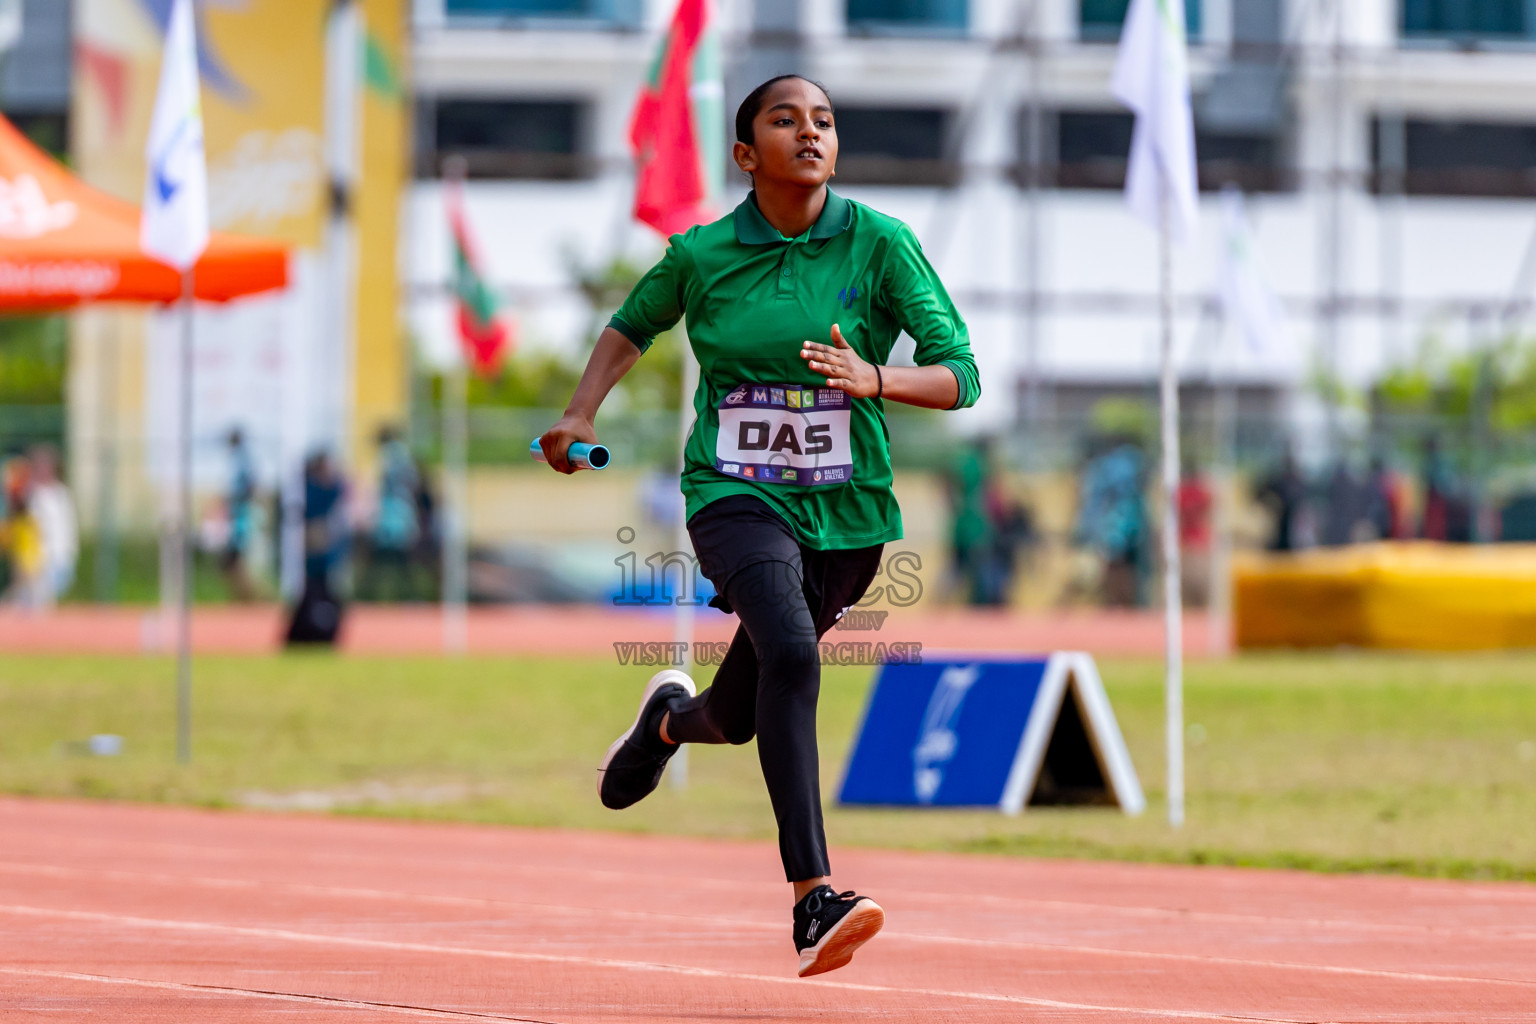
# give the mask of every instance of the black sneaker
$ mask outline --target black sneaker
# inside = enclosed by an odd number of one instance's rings
[[[667,762],[680,747],[662,741],[659,734],[661,718],[671,700],[692,697],[697,691],[689,675],[669,668],[650,678],[642,697],[634,724],[609,747],[598,768],[598,791],[603,804],[614,810],[629,807],[654,791],[660,781]]]
[[[829,886],[821,885],[806,895],[794,908],[793,940],[800,955],[798,976],[806,977],[831,971],[849,963],[855,951],[877,933],[884,924],[884,910],[870,898],[856,895],[853,891],[837,893]]]

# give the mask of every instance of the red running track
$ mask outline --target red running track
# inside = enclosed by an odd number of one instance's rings
[[[1161,612],[1113,610],[1026,612],[980,609],[896,610],[875,629],[832,630],[825,641],[916,642],[931,650],[1006,651],[1086,650],[1098,655],[1156,655],[1163,651],[1163,624]],[[596,606],[517,605],[471,608],[467,624],[468,650],[484,654],[612,654],[614,642],[672,641],[675,627],[670,610],[638,610]],[[39,653],[104,653],[171,652],[174,648],[173,626],[155,610],[120,606],[67,605],[41,616],[0,609],[0,651]],[[349,608],[340,640],[341,649],[355,653],[432,654],[443,651],[442,615],[437,605],[354,605]],[[251,654],[279,651],[284,628],[283,612],[275,606],[207,606],[195,612],[192,633],[193,648],[202,653]],[[729,642],[738,619],[706,607],[695,618],[695,640]],[[1185,611],[1184,648],[1195,658],[1210,651],[1206,616],[1197,610]]]
[[[397,1021],[683,1022],[1272,1021],[1473,1022],[1536,1021],[1536,887],[1248,870],[1003,859],[870,851],[837,851],[835,880],[876,895],[888,912],[888,927],[844,969],[812,980],[797,979],[775,849],[770,844],[223,812],[113,804],[0,800],[0,1021]]]

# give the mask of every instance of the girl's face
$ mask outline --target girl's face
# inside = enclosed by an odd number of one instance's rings
[[[736,142],[732,153],[741,170],[753,175],[755,183],[769,182],[812,188],[818,188],[834,175],[838,144],[830,101],[820,88],[803,79],[791,78],[775,84],[764,98],[763,104],[753,121],[754,145]]]

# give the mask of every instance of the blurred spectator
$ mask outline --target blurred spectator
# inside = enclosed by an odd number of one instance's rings
[[[1470,494],[1464,491],[1451,493],[1446,508],[1445,541],[1453,543],[1471,543],[1473,539],[1474,510]]]
[[[1365,539],[1360,531],[1363,526],[1367,532],[1370,527],[1370,503],[1366,488],[1357,477],[1346,459],[1341,457],[1335,463],[1327,484],[1324,496],[1324,517],[1321,541],[1324,545],[1335,546],[1350,544]]]
[[[1008,493],[997,481],[987,493],[987,512],[993,540],[992,554],[994,587],[989,603],[1001,606],[1008,605],[1018,568],[1021,548],[1026,555],[1032,551],[1037,539],[1033,516],[1028,506]]]
[[[1406,539],[1412,535],[1408,514],[1405,482],[1397,474],[1387,467],[1383,458],[1378,454],[1372,458],[1367,490],[1367,517],[1371,524],[1375,538],[1386,540]]]
[[[1210,557],[1212,536],[1211,521],[1213,498],[1210,486],[1205,478],[1197,469],[1187,466],[1181,476],[1177,497],[1179,536],[1182,575],[1181,583],[1182,599],[1186,605],[1205,605],[1209,596]]]
[[[962,449],[951,469],[948,484],[951,513],[951,557],[953,571],[962,591],[965,603],[972,605],[996,604],[997,589],[993,526],[988,514],[987,501],[991,475],[990,451],[986,441],[980,440]]]
[[[1300,546],[1303,510],[1306,493],[1306,484],[1293,453],[1287,450],[1279,467],[1261,483],[1255,497],[1271,511],[1274,525],[1268,549],[1274,551],[1292,551]]]
[[[412,584],[412,555],[421,533],[418,512],[419,475],[408,447],[392,427],[383,427],[377,436],[380,453],[380,480],[376,513],[372,531],[367,570],[361,589],[372,599],[385,601],[408,599],[415,596]]]
[[[1422,473],[1424,505],[1420,534],[1425,539],[1453,542],[1470,542],[1472,538],[1472,505],[1469,497],[1461,487],[1436,436],[1430,436],[1425,440]]]
[[[1499,511],[1499,537],[1506,542],[1536,542],[1536,492],[1523,491],[1510,497]]]
[[[38,445],[31,453],[31,481],[27,504],[40,536],[43,560],[38,585],[38,596],[40,605],[51,606],[67,594],[73,584],[79,552],[79,532],[73,500],[68,487],[59,477],[59,455],[51,445]]]
[[[0,548],[5,554],[7,577],[4,599],[25,608],[34,609],[40,606],[42,581],[45,569],[45,552],[41,532],[30,508],[31,464],[26,458],[18,456],[6,461],[4,468],[4,518],[0,522]]]
[[[1076,538],[1094,551],[1103,563],[1102,599],[1110,607],[1130,607],[1145,604],[1146,583],[1150,575],[1148,540],[1149,524],[1145,496],[1145,458],[1133,442],[1121,440],[1088,461],[1081,476]]]
[[[349,546],[345,500],[347,495],[345,481],[336,469],[328,454],[321,452],[312,456],[306,463],[304,477],[304,540],[306,577],[327,580],[333,584]]]
[[[225,501],[228,524],[228,534],[220,560],[221,568],[233,600],[243,603],[253,600],[256,596],[249,565],[251,548],[255,536],[257,510],[255,468],[241,428],[232,429],[227,438],[230,460],[230,479]]]
[[[1453,487],[1449,466],[1441,451],[1437,437],[1430,436],[1424,443],[1421,481],[1424,500],[1420,531],[1420,536],[1426,539],[1445,541],[1446,536],[1450,497]]]
[[[418,460],[414,462],[415,482],[414,500],[418,527],[416,544],[413,549],[412,558],[430,580],[439,581],[442,565],[442,527],[439,514],[439,501],[432,487],[430,476]],[[440,586],[434,585],[434,590],[440,590]]]
[[[335,580],[348,548],[345,500],[346,484],[324,452],[309,457],[304,469],[304,554],[305,576],[303,595],[293,612],[287,636],[287,643],[334,643],[344,612]]]

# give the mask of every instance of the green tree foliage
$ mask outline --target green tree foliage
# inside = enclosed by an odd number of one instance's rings
[[[1411,414],[1464,419],[1480,409],[1487,409],[1489,427],[1499,431],[1520,432],[1536,429],[1536,338],[1509,337],[1489,347],[1467,353],[1449,353],[1438,338],[1430,337],[1421,345],[1412,362],[1392,369],[1375,387],[1376,406],[1389,414]]]
[[[468,399],[471,406],[561,408],[568,402],[580,374],[580,367],[554,353],[546,352],[523,352],[505,362],[497,375],[490,378],[473,375],[468,384]]]
[[[27,405],[58,406],[64,404],[67,342],[66,319],[61,316],[0,317],[0,405]]]
[[[1096,401],[1090,412],[1089,421],[1092,432],[1101,437],[1113,437],[1132,441],[1147,451],[1152,450],[1159,436],[1159,416],[1157,406],[1147,400],[1131,397],[1107,397]]]
[[[679,408],[682,374],[682,346],[686,343],[681,329],[675,329],[657,337],[653,345],[635,365],[616,389],[613,397],[618,407],[629,409],[674,410]],[[579,288],[590,302],[593,313],[587,334],[590,348],[614,311],[619,307],[647,268],[621,256],[604,264],[593,266],[583,265],[577,257],[568,253],[566,261]]]
[[[591,303],[592,314],[583,351],[573,357],[540,350],[519,352],[504,363],[500,372],[493,378],[473,378],[469,385],[469,404],[474,407],[562,409],[569,401],[595,340],[613,313],[646,269],[621,257],[595,267],[583,266],[572,256],[566,258],[579,289]],[[679,329],[662,334],[607,399],[607,407],[617,410],[678,410],[681,385],[683,332]],[[440,378],[433,380],[433,398],[440,402],[442,382]]]

